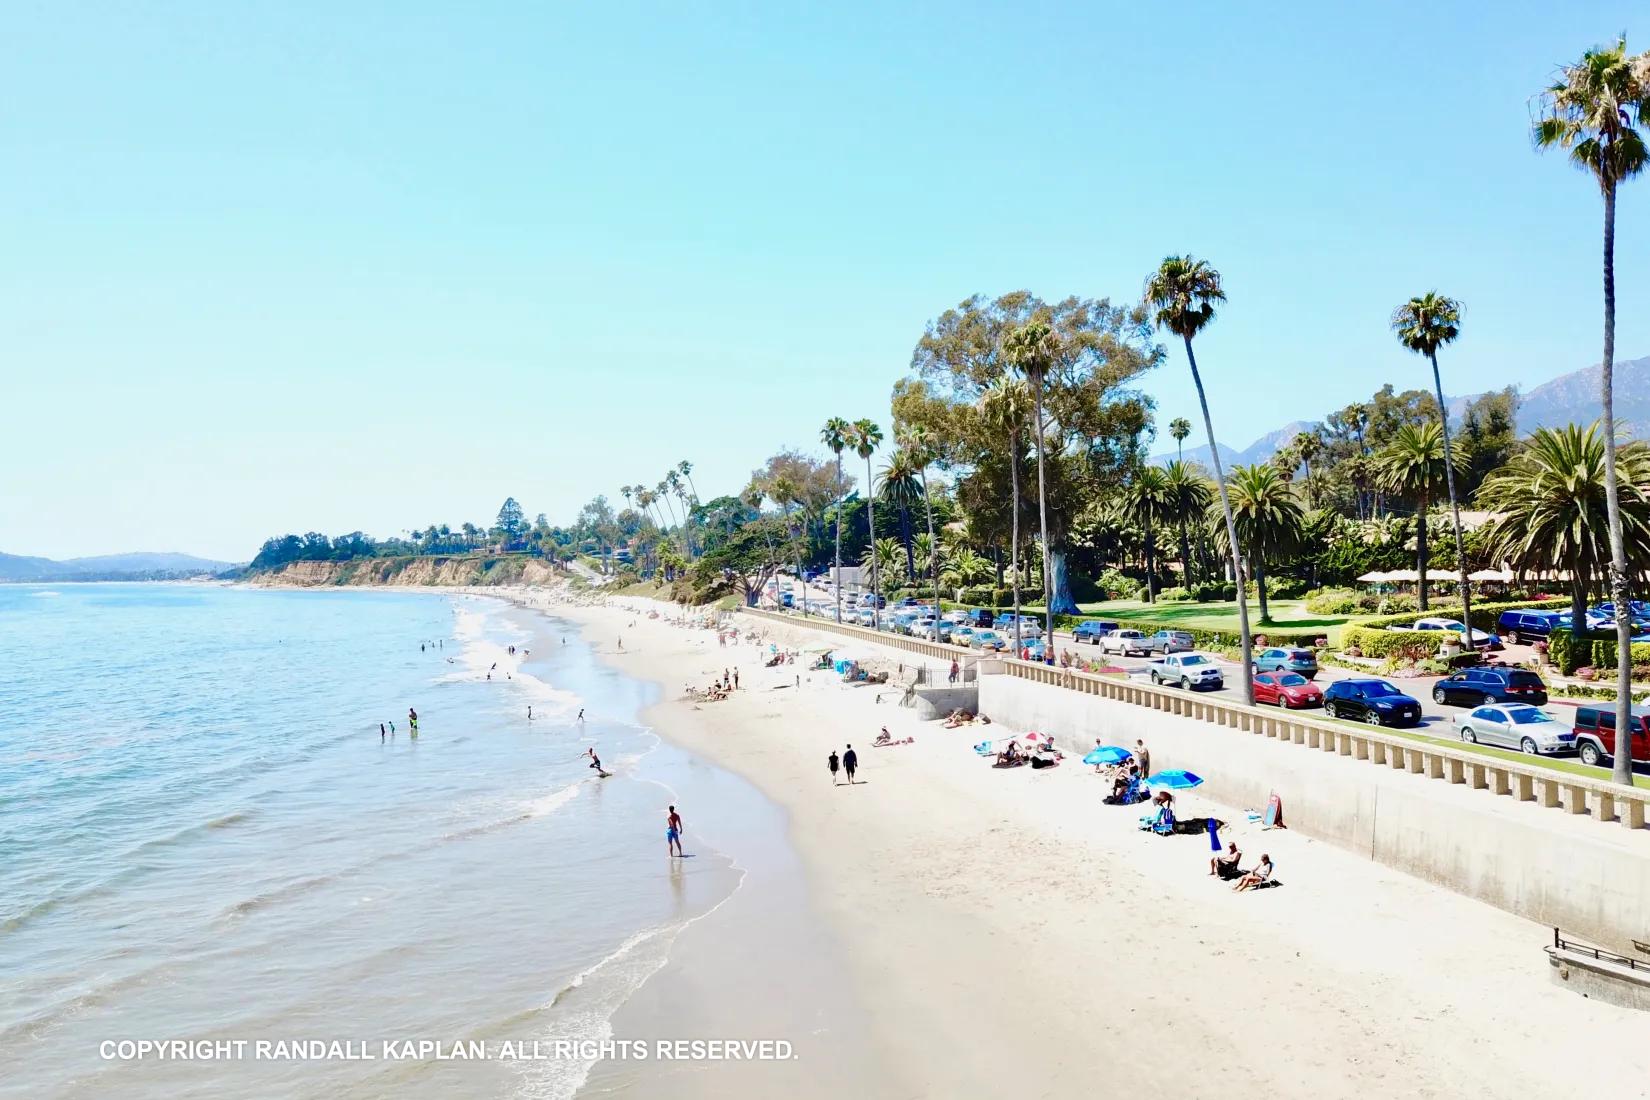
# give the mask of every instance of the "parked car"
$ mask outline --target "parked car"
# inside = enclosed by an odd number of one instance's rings
[[[965,609],[954,609],[945,613],[943,617],[945,620],[957,624],[968,622],[968,611]]]
[[[991,609],[979,608],[974,608],[967,611],[965,621],[976,628],[991,628],[994,624],[994,613]]]
[[[970,639],[977,629],[967,624],[961,624],[953,627],[949,635],[950,644],[967,647],[970,643]]]
[[[1141,631],[1132,629],[1116,629],[1102,637],[1099,644],[1102,650],[1107,653],[1117,653],[1125,656],[1134,655],[1148,655],[1150,651],[1145,635]]]
[[[1413,726],[1420,724],[1421,710],[1419,702],[1382,679],[1346,679],[1332,682],[1323,691],[1325,713],[1331,717],[1362,721],[1376,725]]]
[[[1611,761],[1616,753],[1616,717],[1613,704],[1608,706],[1583,706],[1578,708],[1573,729],[1576,736],[1575,746],[1583,763],[1597,765]],[[1636,762],[1650,762],[1650,706],[1635,703],[1630,710],[1632,716],[1630,746],[1631,759]]]
[[[1541,705],[1549,701],[1545,684],[1536,673],[1520,669],[1491,667],[1465,669],[1440,680],[1433,688],[1432,697],[1435,702],[1443,705],[1478,706],[1488,703],[1520,702]]]
[[[937,620],[931,615],[926,615],[915,620],[908,625],[907,632],[914,637],[930,640],[935,640],[935,628]]]
[[[1194,636],[1189,632],[1173,630],[1159,630],[1147,638],[1148,648],[1153,652],[1161,655],[1176,652],[1189,652],[1195,648]]]
[[[1288,671],[1259,672],[1254,678],[1254,695],[1256,704],[1268,703],[1291,709],[1308,707],[1323,706],[1324,698],[1320,688],[1300,673]]]
[[[995,631],[990,629],[980,629],[972,632],[968,643],[971,648],[978,648],[984,650],[1002,651],[1010,645],[1011,641]]]
[[[1223,676],[1221,670],[1212,660],[1199,654],[1167,654],[1152,662],[1148,667],[1153,684],[1169,683],[1176,684],[1187,690],[1216,689],[1223,687]]]
[[[1467,635],[1465,624],[1458,620],[1443,618],[1422,618],[1411,624],[1387,627],[1390,631],[1443,634],[1452,633],[1458,635],[1463,642],[1473,648],[1491,650],[1499,650],[1503,648],[1499,636],[1475,629],[1470,632],[1470,642],[1466,642]]]
[[[948,643],[954,643],[954,632],[959,628],[960,624],[943,619],[935,624],[937,641]]]
[[[1555,612],[1533,611],[1503,611],[1498,619],[1498,630],[1501,635],[1513,637],[1516,642],[1531,643],[1547,639],[1551,632],[1558,616]]]
[[[1094,645],[1099,646],[1103,637],[1119,628],[1119,624],[1113,621],[1099,620],[1083,620],[1077,624],[1073,631],[1074,642],[1080,643],[1087,641]]]
[[[1529,754],[1551,754],[1572,752],[1575,747],[1576,735],[1571,728],[1536,706],[1523,703],[1484,705],[1457,719],[1461,739],[1466,742],[1512,747]]]
[[[1320,669],[1314,652],[1309,649],[1294,647],[1275,647],[1264,650],[1255,657],[1254,666],[1257,672],[1287,672],[1296,673],[1308,680],[1314,679]]]
[[[1041,638],[1043,633],[1042,623],[1037,619],[1023,615],[1018,617],[1018,624],[1021,640]],[[1016,617],[1010,613],[998,618],[993,624],[993,628],[1012,638],[1016,628]]]

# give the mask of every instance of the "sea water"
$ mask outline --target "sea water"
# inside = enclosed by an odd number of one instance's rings
[[[705,847],[686,861],[666,858],[664,811],[696,768],[636,722],[651,690],[601,666],[578,636],[544,616],[481,596],[350,590],[304,592],[187,585],[0,586],[0,1095],[36,1097],[572,1096],[591,1063],[532,1041],[609,1038],[611,1014],[662,964],[677,932],[730,897],[742,875],[729,857]],[[120,1057],[122,1040],[324,1041],[308,1057],[195,1059]],[[491,1054],[481,1061],[384,1056],[384,1042],[484,1043]],[[613,777],[599,778],[583,754],[594,746]],[[521,1043],[522,1057],[498,1056],[505,1040]]]

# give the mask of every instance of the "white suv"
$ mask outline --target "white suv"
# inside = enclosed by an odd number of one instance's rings
[[[1217,690],[1223,687],[1223,675],[1219,667],[1207,657],[1194,653],[1168,654],[1148,665],[1151,680],[1154,684],[1171,683],[1188,690],[1199,689],[1210,689]]]
[[[1141,631],[1133,629],[1118,629],[1101,637],[1098,644],[1102,652],[1120,654],[1125,656],[1136,655],[1148,655],[1151,651],[1148,639]]]

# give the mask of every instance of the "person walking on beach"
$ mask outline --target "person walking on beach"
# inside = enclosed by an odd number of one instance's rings
[[[960,670],[959,662],[955,659],[951,662],[949,674],[949,683],[954,684],[958,681]]]
[[[854,778],[857,767],[857,755],[850,744],[848,744],[842,758],[843,767],[849,784],[856,782]]]
[[[684,855],[681,844],[681,837],[683,830],[682,820],[674,805],[668,807],[669,812],[667,818],[667,850],[668,854],[679,857]]]
[[[736,691],[739,687],[739,672],[736,666],[733,670],[733,686]]]
[[[1140,775],[1143,780],[1151,774],[1150,765],[1150,753],[1142,740],[1137,738],[1134,755],[1139,768]]]
[[[828,767],[832,777],[833,785],[838,785],[837,776],[839,765],[839,757],[834,750],[828,755]]]

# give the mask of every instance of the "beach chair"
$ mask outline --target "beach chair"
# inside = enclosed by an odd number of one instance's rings
[[[973,746],[974,750],[978,755],[986,757],[994,757],[996,753],[990,741],[984,741]]]

